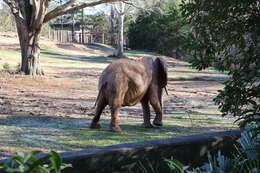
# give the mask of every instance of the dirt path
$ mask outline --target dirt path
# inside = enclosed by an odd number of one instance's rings
[[[226,130],[232,128],[232,119],[226,118],[220,118],[217,109],[212,100],[216,95],[218,90],[223,87],[222,82],[227,77],[212,70],[199,73],[189,68],[187,63],[176,60],[171,58],[167,58],[169,66],[169,80],[168,89],[169,95],[164,97],[164,110],[166,122],[165,129],[156,129],[152,131],[144,131],[144,129],[132,130],[142,122],[140,105],[122,108],[121,115],[124,126],[125,132],[120,136],[109,133],[106,130],[109,123],[109,109],[105,110],[103,116],[106,128],[101,132],[88,130],[88,126],[94,110],[93,107],[97,93],[97,84],[98,78],[102,71],[113,59],[106,57],[112,52],[111,48],[97,45],[62,45],[47,41],[43,41],[43,45],[48,45],[48,47],[42,51],[43,60],[43,65],[47,74],[46,76],[33,78],[29,76],[0,74],[0,158],[4,158],[17,151],[23,150],[24,151],[39,149],[46,151],[53,149],[60,151],[71,150],[98,145],[103,145],[141,140],[156,139],[164,136],[156,136],[155,134],[165,133],[165,136],[172,136],[185,135],[202,132]],[[1,50],[19,51],[19,48],[15,37],[6,37],[0,34],[0,61],[4,59],[5,54],[1,54]],[[128,55],[134,57],[143,56],[143,53],[134,54],[130,52]],[[89,140],[95,140],[91,144]],[[127,136],[127,140],[123,137]]]

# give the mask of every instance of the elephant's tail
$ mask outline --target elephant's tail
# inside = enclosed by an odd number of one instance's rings
[[[168,95],[168,92],[166,86],[164,88],[167,95]]]
[[[97,102],[100,98],[101,94],[103,91],[103,90],[107,83],[105,83],[102,85],[101,86],[99,90],[99,92],[95,102],[94,107],[96,107]]]

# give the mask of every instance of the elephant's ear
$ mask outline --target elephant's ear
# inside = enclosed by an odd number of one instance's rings
[[[167,66],[166,62],[161,58],[156,58],[155,62],[156,66],[157,70],[156,68],[157,73],[157,77],[159,85],[163,88],[167,85],[167,76],[168,78]]]

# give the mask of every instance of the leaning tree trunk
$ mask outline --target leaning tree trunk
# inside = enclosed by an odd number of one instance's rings
[[[112,46],[116,46],[116,36],[117,38],[116,29],[116,21],[115,21],[116,19],[114,5],[111,5],[111,10],[110,19],[110,23],[111,27],[110,34],[111,40],[110,38],[110,43]]]
[[[17,28],[18,32],[20,45],[21,49],[21,70],[20,68],[21,73],[28,75],[42,75],[44,74],[42,68],[41,70],[40,61],[40,49],[39,45],[40,29],[39,30],[27,31],[17,24]]]
[[[21,67],[20,69],[21,73],[28,75],[43,75],[43,72],[40,65],[40,52],[39,41],[41,30],[42,30],[43,22],[46,10],[48,6],[48,1],[28,0],[24,0],[22,1],[18,0],[17,4],[20,10],[20,14],[22,18],[20,16],[16,16],[16,22],[19,39],[21,50]]]
[[[119,18],[120,18],[119,21],[119,32],[118,41],[117,56],[119,57],[123,57],[124,51],[123,47],[124,45],[124,34],[123,36],[124,30],[124,14],[121,14]]]
[[[116,11],[118,12],[119,21],[118,36],[118,41],[117,45],[118,43],[117,50],[117,57],[124,57],[124,48],[123,50],[124,42],[124,25],[125,9],[125,4],[123,2],[119,2],[120,6],[120,10]]]

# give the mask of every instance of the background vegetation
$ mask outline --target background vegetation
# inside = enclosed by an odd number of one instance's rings
[[[177,6],[172,2],[166,4],[159,4],[160,10],[156,9],[152,11],[140,11],[137,15],[136,20],[130,23],[129,28],[128,35],[129,43],[129,47],[133,49],[138,49],[154,51],[160,53],[177,58],[184,58],[183,47],[185,41],[185,37],[187,30],[187,26],[184,21]]]
[[[255,0],[243,1],[229,0],[231,1],[216,1],[195,0],[187,2],[183,2],[181,10],[183,15],[192,27],[192,31],[189,35],[188,49],[192,57],[191,62],[193,67],[200,70],[213,66],[220,71],[226,71],[231,77],[227,82],[226,80],[224,90],[220,91],[215,100],[224,116],[229,114],[238,117],[237,121],[242,120],[241,125],[245,124],[254,123],[259,124],[260,120],[260,64],[259,51],[260,31],[259,22],[260,6],[259,2]]]

